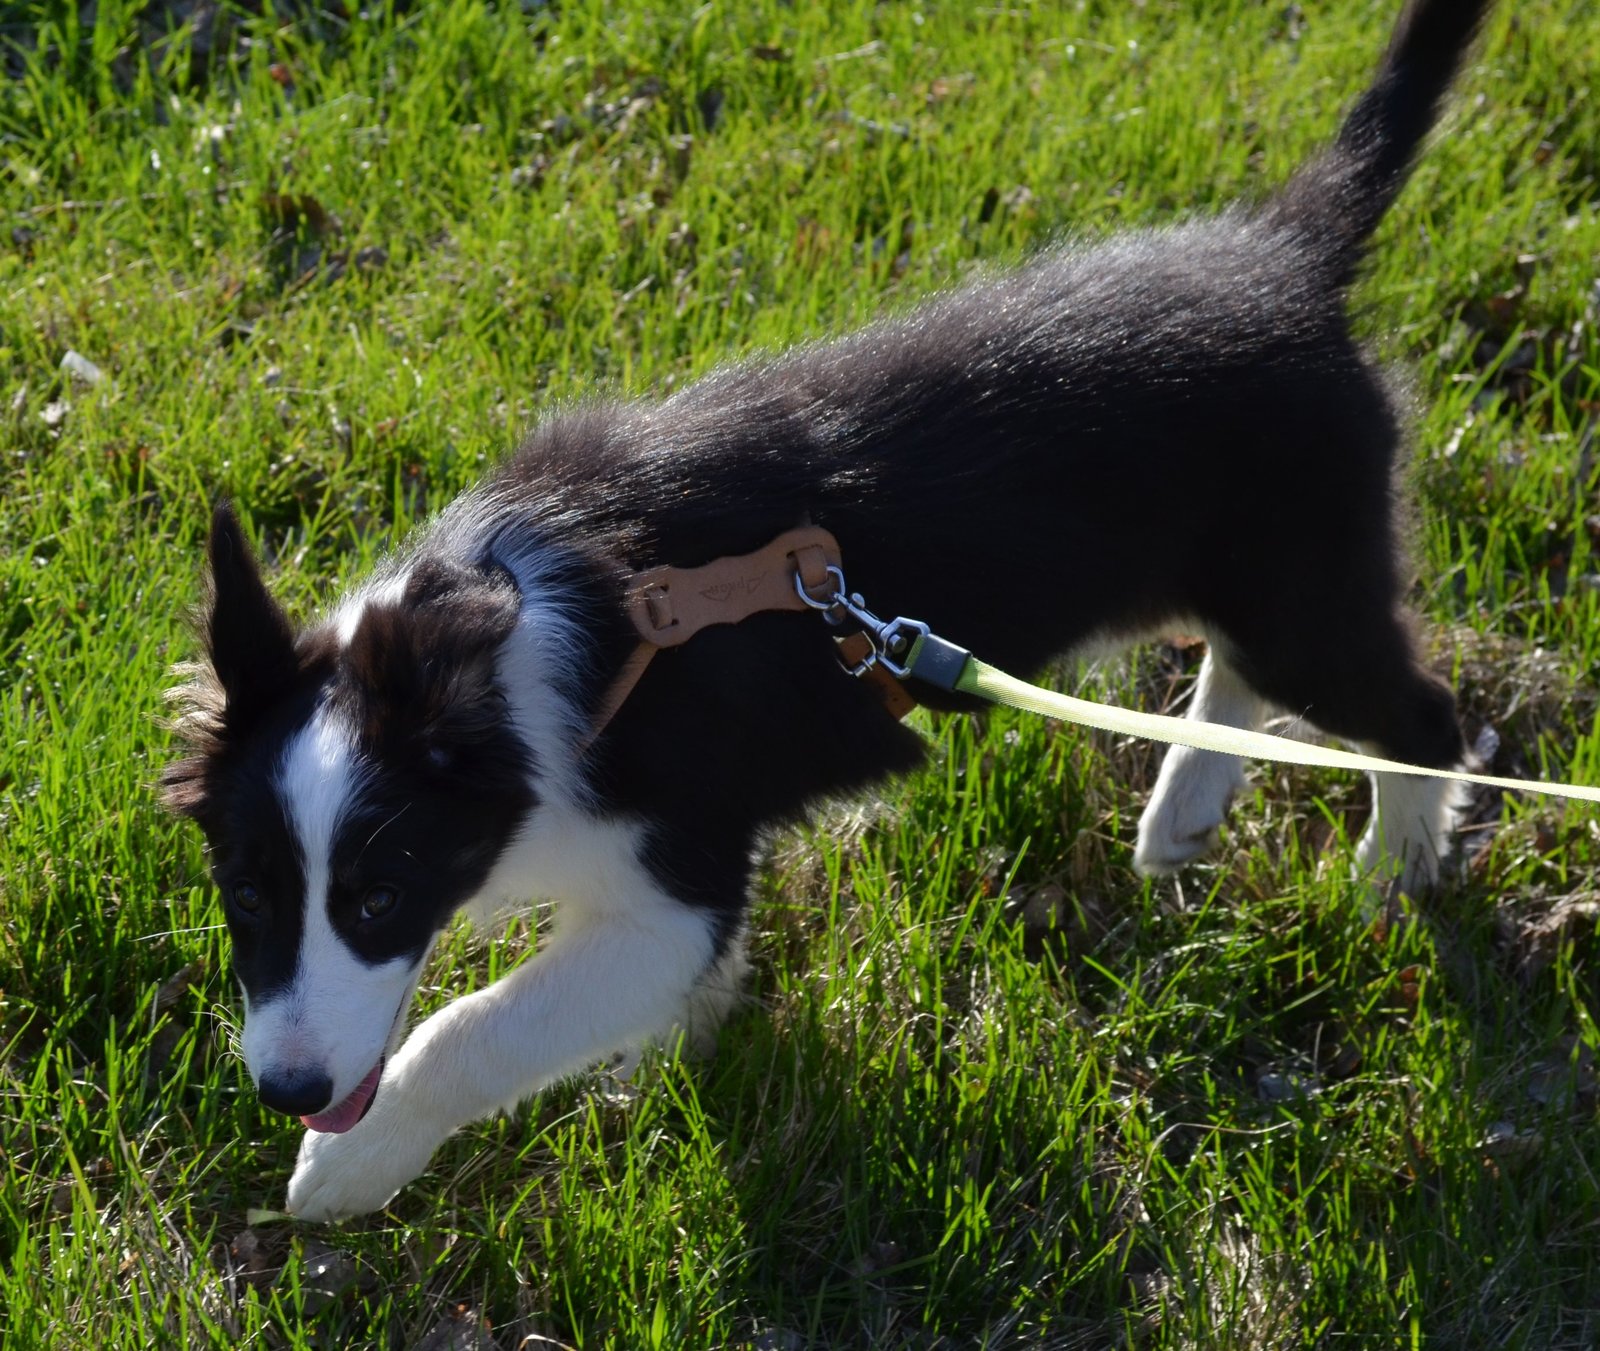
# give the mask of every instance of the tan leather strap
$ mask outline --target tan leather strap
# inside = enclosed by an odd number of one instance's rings
[[[875,664],[865,669],[860,678],[868,684],[878,696],[886,711],[898,720],[904,719],[918,704],[908,687],[881,666]],[[872,644],[864,633],[858,631],[836,640],[839,659],[848,668],[855,668],[874,651]]]
[[[657,650],[682,645],[704,629],[719,624],[733,624],[765,611],[801,611],[809,608],[794,589],[797,574],[808,592],[819,598],[829,595],[829,568],[841,568],[840,548],[831,533],[819,527],[807,526],[788,531],[751,554],[722,558],[695,568],[658,567],[635,574],[627,586],[629,616],[642,640],[620,669],[578,750],[586,750],[631,695]],[[893,716],[901,717],[916,705],[901,683],[875,666],[866,673]],[[871,651],[866,636],[856,633],[840,640],[841,658],[853,666]]]
[[[590,746],[623,705],[642,677],[657,649],[652,644],[640,642],[623,663],[589,729],[577,744],[576,749],[580,755]]]
[[[717,624],[736,623],[763,611],[807,609],[796,592],[794,581],[797,571],[808,590],[820,595],[828,582],[827,566],[840,567],[840,549],[831,534],[821,528],[808,526],[786,532],[759,550],[743,556],[720,558],[698,568],[659,567],[636,574],[629,585],[629,615],[644,642],[656,648],[678,647],[704,629]]]

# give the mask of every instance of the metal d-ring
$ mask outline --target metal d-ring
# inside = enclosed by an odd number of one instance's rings
[[[828,612],[835,610],[844,598],[845,581],[841,569],[834,565],[828,564],[825,571],[835,585],[834,593],[824,600],[816,600],[806,588],[803,578],[797,569],[793,578],[795,590],[800,600],[808,607],[819,611]]]

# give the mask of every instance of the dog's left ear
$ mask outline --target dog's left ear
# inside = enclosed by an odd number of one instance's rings
[[[364,740],[391,744],[400,738],[429,750],[436,762],[453,745],[482,740],[497,731],[503,718],[503,699],[495,679],[495,658],[515,628],[521,612],[521,596],[512,577],[502,568],[477,567],[446,560],[425,560],[412,571],[401,597],[396,603],[369,606],[343,654],[363,704],[358,714]]]

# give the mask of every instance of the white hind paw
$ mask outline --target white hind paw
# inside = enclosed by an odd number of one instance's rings
[[[1167,752],[1153,795],[1140,821],[1134,863],[1141,875],[1154,876],[1170,873],[1208,852],[1216,843],[1233,798],[1246,782],[1238,759],[1232,756],[1175,746]]]

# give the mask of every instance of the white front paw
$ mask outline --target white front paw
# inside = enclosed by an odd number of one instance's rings
[[[400,1188],[420,1174],[448,1131],[430,1130],[417,1118],[408,1119],[398,1094],[390,1094],[391,1111],[380,1101],[363,1121],[342,1135],[307,1130],[288,1189],[287,1209],[302,1220],[326,1221],[374,1211],[385,1205]]]

